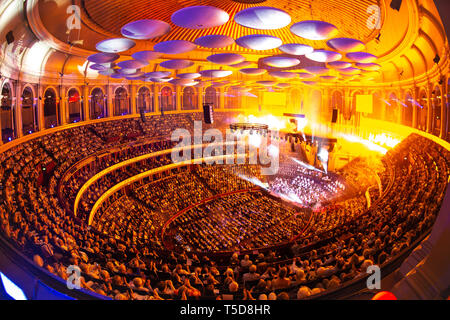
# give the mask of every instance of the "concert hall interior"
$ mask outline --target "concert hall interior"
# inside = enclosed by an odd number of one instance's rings
[[[450,143],[449,70],[450,1],[444,0],[0,0],[0,300],[68,299],[92,300],[447,300],[450,296]]]

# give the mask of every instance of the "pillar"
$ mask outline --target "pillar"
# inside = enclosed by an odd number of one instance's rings
[[[14,111],[15,115],[14,115],[16,131],[16,137],[19,138],[23,136],[22,114],[22,92],[20,84],[18,80],[16,83],[15,100],[15,106]]]
[[[112,85],[108,84],[106,89],[107,95],[107,117],[113,117],[114,115],[114,111],[113,100],[114,94]]]
[[[135,115],[135,114],[139,113],[137,111],[137,86],[132,84],[130,87],[131,87],[131,114]]]
[[[439,137],[443,139],[446,139],[447,133],[447,117],[448,119],[447,112],[447,100],[448,100],[446,87],[444,82],[440,85],[441,97],[441,125]]]
[[[412,95],[413,102],[411,102],[411,105],[413,109],[412,127],[415,128],[419,127],[418,126],[418,107],[416,104],[418,100],[419,88],[416,88],[416,86],[412,92],[413,97]]]
[[[157,85],[153,84],[153,92],[154,108],[154,112],[160,112],[159,99],[159,89]]]
[[[67,100],[68,98],[66,94],[65,90],[61,85],[60,89],[59,106],[59,108],[58,109],[60,121],[61,121],[60,125],[64,125],[68,123],[68,114],[67,109],[68,102]]]
[[[83,116],[84,114],[83,120],[85,121],[89,121],[90,119],[90,111],[89,107],[90,99],[91,99],[89,95],[89,88],[86,84],[83,88],[83,107],[82,105],[83,111]]]
[[[175,96],[176,106],[176,110],[182,110],[182,101],[183,87],[176,85],[175,88]]]
[[[38,128],[39,131],[45,130],[45,126],[44,107],[44,96],[43,87],[40,85],[39,84],[37,91],[38,98],[37,103],[37,107],[36,105],[37,110],[37,114]]]
[[[204,101],[204,87],[202,86],[200,87],[198,87],[197,90],[198,91],[197,96],[198,107],[197,108],[198,110],[202,110]],[[217,106],[213,106],[213,108],[215,107]]]
[[[427,127],[426,132],[431,133],[432,133],[432,123],[433,119],[432,117],[433,113],[432,106],[432,92],[433,90],[431,85],[428,85],[427,96]]]

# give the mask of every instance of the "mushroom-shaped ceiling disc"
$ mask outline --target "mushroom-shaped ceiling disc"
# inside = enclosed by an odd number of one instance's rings
[[[124,26],[121,30],[122,35],[128,38],[140,40],[146,40],[162,36],[170,32],[171,28],[169,24],[163,21],[158,20],[144,19],[145,20],[140,20],[129,23]]]
[[[304,84],[313,86],[317,84],[317,82],[315,81],[302,81]]]
[[[335,62],[330,62],[329,61],[328,66],[334,69],[342,69],[347,68],[352,66],[353,65],[349,62],[341,61],[333,61]]]
[[[331,62],[339,60],[342,58],[342,54],[333,51],[323,50],[316,50],[311,53],[306,54],[305,56],[309,59],[318,62]]]
[[[111,63],[116,60],[120,57],[120,55],[113,53],[107,53],[101,52],[89,56],[87,59],[90,62],[98,64]]]
[[[355,66],[359,68],[364,70],[375,71],[379,70],[382,67],[378,64],[374,63],[356,63]]]
[[[132,58],[142,61],[149,61],[158,59],[163,55],[159,52],[149,51],[140,51],[133,54],[132,53]]]
[[[279,49],[285,53],[293,55],[304,55],[310,53],[314,51],[314,48],[308,45],[303,44],[289,43],[290,44],[285,44],[279,47]]]
[[[269,57],[263,58],[262,62],[267,65],[272,67],[281,68],[286,68],[295,66],[299,64],[300,64],[300,60],[296,58],[289,57],[275,56],[271,56],[273,57]]]
[[[275,29],[279,29],[285,27],[291,23],[291,18],[288,13],[280,9],[271,7],[263,6],[258,6],[245,9],[237,13],[234,18],[235,22],[240,25],[250,28],[264,30]]]
[[[155,51],[167,54],[176,54],[185,53],[193,50],[197,48],[197,46],[193,43],[189,41],[183,40],[168,40],[170,41],[166,41],[155,44],[154,48],[154,52]]]
[[[301,80],[302,79],[311,79],[316,77],[316,75],[315,74],[307,73],[298,73],[298,74]]]
[[[217,54],[211,55],[207,57],[207,60],[214,63],[224,65],[231,65],[243,62],[245,59],[244,57],[238,54],[234,53],[221,53]]]
[[[250,66],[254,64],[255,63],[253,63],[249,61],[245,61],[235,64],[230,65],[230,67],[237,68],[245,68]]]
[[[349,53],[347,52],[352,52],[364,50],[365,46],[363,42],[355,39],[347,38],[335,38],[327,41],[327,45],[331,48],[336,50],[339,51]]]
[[[137,69],[142,68],[148,65],[149,63],[144,61],[138,60],[125,60],[127,61],[122,61],[117,63],[117,66],[124,69]]]
[[[257,50],[269,50],[277,48],[282,45],[282,40],[274,36],[259,34],[253,34],[237,38],[236,43],[240,46],[248,49]]]
[[[201,73],[202,77],[209,78],[219,78],[226,77],[232,74],[233,73],[232,71],[222,70],[204,70],[199,72]]]
[[[168,60],[160,63],[160,66],[167,69],[176,69],[174,70],[182,69],[190,67],[194,65],[194,62],[193,62],[189,60],[179,59],[176,59],[172,60]]]
[[[109,39],[101,41],[102,42],[97,43],[96,48],[99,52],[100,51],[107,53],[117,53],[126,51],[134,47],[137,44],[132,40],[124,38],[112,38],[114,39]]]
[[[329,69],[325,67],[315,66],[309,66],[304,68],[305,71],[315,74],[324,74],[328,72],[329,70]]]
[[[298,77],[298,74],[291,72],[278,71],[274,71],[269,73],[272,76],[278,78],[288,79],[292,79]]]
[[[347,58],[355,62],[364,63],[372,63],[376,61],[377,57],[374,55],[369,53],[363,52],[351,52],[346,54]]]
[[[172,14],[171,19],[174,24],[180,27],[192,29],[204,29],[216,27],[220,26],[228,22],[229,18],[229,14],[226,12],[216,7],[210,6],[190,6],[179,10]]]
[[[349,67],[350,68],[340,69],[339,71],[340,73],[353,75],[361,73],[361,70],[357,68]]]
[[[307,20],[296,23],[292,25],[290,29],[292,33],[303,38],[311,40],[324,40],[332,38],[338,34],[338,29],[333,25],[329,23],[321,21],[313,20]]]
[[[176,75],[179,77],[177,78],[184,79],[195,79],[201,77],[201,74],[199,73],[183,73]]]
[[[235,43],[234,39],[228,36],[222,35],[207,35],[197,39],[194,41],[198,46],[215,49],[216,48],[223,48],[231,45]]]
[[[261,75],[266,73],[267,71],[266,69],[256,68],[245,68],[238,71],[240,72],[247,75]]]
[[[157,71],[153,72],[150,72],[145,74],[146,77],[153,78],[160,78],[169,77],[171,74],[171,72],[167,71]]]

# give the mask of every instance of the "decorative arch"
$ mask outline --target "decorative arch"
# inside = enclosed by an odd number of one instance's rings
[[[22,123],[22,130],[25,135],[30,134],[36,131],[38,127],[37,124],[37,113],[35,101],[36,99],[34,91],[32,87],[26,84],[23,89],[21,97],[21,101],[22,109],[21,107]]]
[[[213,86],[210,86],[205,89],[205,93],[204,102],[208,104],[212,104],[214,108],[219,108],[220,106],[220,102],[219,91],[214,88]]]
[[[227,88],[226,93],[226,106],[224,107],[231,109],[239,109],[240,107],[239,90],[236,88],[232,86],[231,86]]]
[[[386,100],[384,101],[387,105],[386,112],[386,120],[392,122],[397,122],[399,110],[399,102],[398,95],[395,91],[391,91],[388,95]]]
[[[115,89],[114,94],[114,116],[120,116],[125,115],[130,113],[130,105],[128,92],[126,88],[122,87],[119,87]]]
[[[427,130],[428,112],[428,95],[426,89],[420,90],[418,101],[419,105],[418,107],[417,105],[417,128],[420,130],[425,131]]]
[[[150,112],[154,112],[154,103],[153,94],[151,90],[146,86],[142,86],[138,88],[137,95],[137,107],[139,112],[143,112],[146,113]]]
[[[198,109],[198,96],[196,90],[191,86],[185,86],[182,92],[182,109],[185,110],[194,110]]]
[[[2,141],[6,143],[12,140],[16,137],[15,122],[13,108],[13,101],[14,93],[12,84],[8,81],[4,81],[2,85],[1,90],[1,108],[0,113],[1,127],[1,131]]]
[[[442,95],[441,88],[437,83],[433,88],[432,94],[431,96],[432,118],[432,133],[437,136],[440,136],[440,132],[442,124],[442,112],[441,108],[442,104]]]
[[[291,100],[292,110],[295,112],[302,112],[304,107],[303,100],[303,96],[304,94],[302,89],[294,88],[293,88],[290,93],[291,97],[290,96]]]
[[[44,128],[52,128],[59,125],[58,116],[58,111],[59,104],[57,100],[57,90],[53,87],[47,87],[44,92],[43,102],[44,120]]]
[[[174,90],[172,90],[172,88],[168,86],[165,86],[161,88],[160,95],[160,109],[163,111],[172,111],[176,110],[176,94]]]
[[[67,109],[69,114],[69,123],[73,123],[78,122],[81,120],[82,105],[82,101],[79,89],[77,88],[71,88],[68,90],[67,97],[67,101],[68,105]]]
[[[383,117],[383,108],[385,107],[385,103],[383,97],[382,91],[380,90],[375,90],[371,92],[373,99],[373,112],[370,116],[375,119],[384,120]]]
[[[99,87],[94,87],[91,92],[89,103],[90,107],[89,111],[90,115],[90,119],[100,119],[106,117],[106,97],[105,97],[103,89]]]
[[[403,106],[404,108],[402,115],[402,121],[404,125],[411,126],[413,125],[413,121],[414,103],[414,98],[411,92],[409,90],[405,93],[404,104]]]

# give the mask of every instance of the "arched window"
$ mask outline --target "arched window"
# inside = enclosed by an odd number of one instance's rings
[[[296,112],[302,112],[303,110],[304,105],[303,104],[303,95],[301,91],[297,89],[293,89],[291,93],[291,98],[293,111]]]
[[[433,91],[432,94],[432,121],[433,129],[432,133],[437,136],[441,135],[440,134],[441,127],[442,123],[441,118],[442,117],[441,112],[441,91],[439,86],[436,86]]]
[[[229,87],[226,94],[226,99],[227,103],[226,104],[226,108],[232,109],[236,109],[240,108],[240,93],[238,89],[234,87]]]
[[[410,92],[408,92],[405,97],[403,115],[403,124],[408,126],[412,126],[413,114],[413,109],[414,105],[413,102],[413,98]]]
[[[343,96],[341,92],[339,91],[334,91],[332,98],[331,105],[332,103],[332,109],[337,109],[341,114],[344,110],[343,109],[344,105]]]
[[[141,87],[138,92],[137,103],[137,107],[139,112],[143,112],[145,113],[150,112],[154,112],[154,109],[153,96],[150,91],[147,87]]]
[[[383,99],[382,101],[382,96],[381,92],[377,91],[376,90],[373,94],[373,111],[372,116],[373,118],[383,120],[382,118],[383,114],[383,111],[382,111],[385,106]]]
[[[125,115],[129,113],[129,103],[128,94],[125,88],[121,87],[120,87],[115,91],[114,106],[114,116],[118,116]]]
[[[13,94],[10,86],[7,82],[2,89],[1,108],[0,119],[1,117],[2,140],[4,142],[9,142],[15,138],[14,121],[14,117],[12,107],[12,96]]]
[[[220,106],[220,101],[218,93],[214,87],[210,86],[211,87],[206,88],[204,102],[208,104],[212,104],[214,108],[219,108]]]
[[[173,92],[171,88],[166,86],[161,89],[160,98],[160,107],[162,111],[172,111],[176,110],[175,97]]]
[[[322,95],[321,91],[317,90],[313,90],[311,93],[309,107],[310,107],[309,112],[314,115],[312,120],[314,121],[318,121],[319,119],[322,108]]]
[[[79,93],[78,90],[73,88],[69,90],[68,95],[68,105],[69,119],[69,123],[79,122],[81,119],[81,98]]]
[[[417,126],[419,130],[426,131],[427,129],[427,122],[428,104],[427,93],[423,90],[420,95],[419,104],[417,111]]]
[[[194,88],[190,86],[186,86],[183,90],[182,103],[182,109],[185,110],[194,110],[198,108],[198,102],[196,93]]]
[[[387,122],[388,121],[393,122],[397,122],[399,109],[398,103],[398,99],[395,93],[391,93],[387,102],[386,115]]]
[[[32,133],[37,130],[37,121],[36,108],[35,108],[33,92],[30,87],[26,87],[22,93],[22,128],[24,135]]]
[[[50,88],[45,91],[44,98],[44,124],[45,128],[52,128],[58,125],[57,111],[57,107],[56,94],[54,90]]]
[[[90,119],[97,119],[104,118],[106,115],[106,106],[105,99],[103,91],[99,88],[95,88],[92,92],[91,94],[90,101]]]

